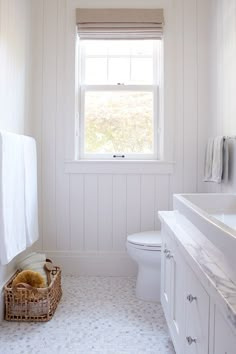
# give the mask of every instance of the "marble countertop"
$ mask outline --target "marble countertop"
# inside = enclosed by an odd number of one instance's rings
[[[175,240],[179,248],[189,264],[192,268],[210,294],[221,307],[232,326],[236,329],[236,284],[229,278],[227,270],[230,266],[224,258],[219,250],[187,219],[177,211],[159,212],[160,219],[165,222],[165,223]]]

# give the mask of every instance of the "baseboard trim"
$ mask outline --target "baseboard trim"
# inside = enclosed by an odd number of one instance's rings
[[[128,257],[126,253],[120,252],[121,253],[113,252],[87,252],[55,251],[44,251],[48,258],[52,259],[54,264],[59,265],[62,269],[63,274],[68,275],[95,276],[135,276],[137,273],[137,267],[135,263]]]

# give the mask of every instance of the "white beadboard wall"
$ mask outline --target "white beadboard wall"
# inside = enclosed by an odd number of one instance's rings
[[[210,45],[211,54],[210,63],[211,72],[210,83],[211,97],[210,116],[211,120],[210,131],[210,136],[219,135],[236,136],[236,102],[235,98],[236,86],[236,4],[234,0],[223,1],[219,0],[211,0],[211,11],[212,15]],[[236,192],[236,140],[229,140],[229,181],[220,185],[214,184],[209,184],[207,189],[211,192]]]
[[[31,0],[0,0],[0,129],[22,134],[32,134],[32,128],[33,122],[31,118],[31,95],[31,66],[32,60],[31,51],[31,35],[32,31],[31,14]],[[7,280],[13,273],[17,259],[17,257],[6,266],[0,266],[0,289]],[[3,300],[1,291],[0,304],[0,323],[3,316]]]
[[[31,6],[29,0],[23,0],[20,2],[16,0],[0,0],[0,88],[0,129],[4,129],[10,131],[23,134],[30,131],[31,125],[29,98],[31,86],[30,84],[31,76],[31,29]]]
[[[207,129],[208,110],[207,65],[208,58],[206,29],[208,20],[208,0],[182,0],[114,1],[102,0],[98,1],[72,0],[31,0],[34,6],[35,28],[34,55],[35,59],[34,82],[34,106],[37,129],[37,137],[40,148],[42,194],[41,213],[43,250],[63,267],[65,273],[101,275],[128,275],[134,273],[135,267],[126,255],[125,244],[127,233],[156,229],[160,227],[156,211],[170,209],[173,192],[193,192],[205,190],[202,181],[204,156],[203,151],[208,134]],[[73,160],[75,103],[74,95],[75,89],[74,48],[75,38],[75,7],[165,7],[165,83],[165,129],[164,133],[168,160],[175,163],[156,165],[141,163],[124,165],[119,168],[113,164],[107,165],[103,163],[68,163],[68,159]]]

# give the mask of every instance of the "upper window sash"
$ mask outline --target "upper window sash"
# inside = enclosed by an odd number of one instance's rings
[[[95,55],[97,54],[86,54],[86,45],[85,41],[81,40],[79,47],[79,62],[78,71],[79,79],[78,81],[80,85],[111,85],[115,85],[119,82],[123,83],[126,85],[159,85],[161,78],[161,69],[158,63],[160,63],[161,53],[162,41],[159,40],[153,41],[153,48],[151,54],[131,54],[127,55],[123,54],[119,55],[109,54]],[[137,83],[130,78],[130,80],[124,80],[120,79],[110,81],[108,75],[109,77],[108,70],[108,61],[114,59],[126,59],[130,58],[130,60],[134,59],[152,59],[152,82],[144,83],[137,81]],[[102,59],[107,59],[107,78],[100,81],[94,82],[86,82],[85,74],[86,72],[86,60],[91,58],[97,59],[95,58]],[[132,66],[131,61],[130,62],[130,67]]]

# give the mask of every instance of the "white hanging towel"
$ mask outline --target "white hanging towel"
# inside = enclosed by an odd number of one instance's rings
[[[208,142],[206,151],[205,166],[204,181],[209,182],[221,183],[224,175],[224,181],[226,181],[228,177],[228,144],[225,140],[224,136],[217,136],[217,137],[208,139]]]
[[[214,142],[214,138],[209,138],[207,144],[205,156],[205,160],[204,177],[204,181],[209,181],[211,180],[212,170],[213,154]]]
[[[36,144],[35,139],[30,137],[24,136],[24,164],[25,186],[25,212],[26,234],[26,243],[27,247],[33,244],[37,240],[39,236],[38,225],[38,207],[37,184],[37,159]]]
[[[228,139],[226,138],[224,139],[223,150],[223,174],[222,179],[224,183],[226,183],[228,182],[229,172],[229,148]]]
[[[19,253],[26,249],[26,235],[25,214],[24,165],[24,147],[21,135],[4,132],[0,132],[0,258],[1,264],[7,264]]]
[[[211,181],[217,183],[221,183],[222,179],[223,171],[223,151],[224,137],[222,136],[218,136],[214,138],[213,160],[212,165],[212,174]]]

